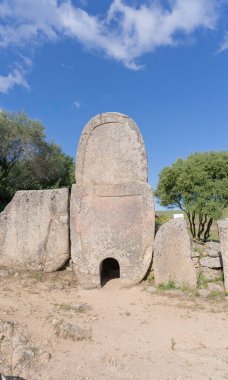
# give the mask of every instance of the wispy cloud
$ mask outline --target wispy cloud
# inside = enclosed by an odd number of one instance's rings
[[[75,100],[73,103],[76,108],[79,109],[81,106],[81,102],[79,100]]]
[[[28,83],[26,79],[26,76],[31,68],[33,64],[32,60],[28,57],[24,55],[20,54],[19,53],[20,60],[14,63],[14,67],[9,74],[5,75],[0,75],[0,92],[6,94],[12,89],[16,86],[21,86],[27,89],[29,89],[30,88]]]
[[[136,62],[143,54],[155,51],[159,46],[175,46],[191,35],[199,28],[210,29],[215,28],[219,13],[217,6],[217,0],[170,0],[168,8],[164,6],[164,2],[148,0],[142,1],[140,6],[129,5],[125,0],[113,0],[109,8],[104,16],[90,14],[81,8],[74,6],[72,0],[3,0],[0,6],[0,19],[5,20],[0,29],[0,47],[5,48],[11,45],[23,46],[31,43],[35,44],[44,41],[56,41],[64,36],[75,39],[88,49],[92,50],[96,49],[102,51],[105,56],[121,62],[130,69],[137,70],[141,66]]]
[[[89,6],[88,5],[88,0],[79,0],[80,4],[85,7]]]
[[[228,49],[228,32],[226,32],[223,40],[218,51],[220,53]]]
[[[5,76],[0,76],[0,92],[5,93],[5,94],[9,92],[10,89],[17,85],[22,86],[28,89],[29,89],[29,86],[26,80],[23,75],[24,74],[17,69],[14,69],[12,72]]]

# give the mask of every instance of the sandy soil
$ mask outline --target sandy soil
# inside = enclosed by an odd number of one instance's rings
[[[148,293],[146,283],[130,288],[120,288],[118,280],[109,281],[103,289],[86,291],[78,288],[73,275],[69,270],[52,274],[46,274],[19,272],[0,277],[0,320],[17,322],[14,329],[27,336],[33,355],[25,369],[22,364],[13,366],[1,352],[0,362],[1,366],[0,371],[7,375],[22,376],[27,380],[39,379],[48,380],[76,379],[101,380],[105,379],[138,380],[151,379],[156,380],[209,379],[214,380],[228,379],[228,299],[222,298],[212,300],[204,299],[176,291],[152,293]],[[91,331],[91,339],[76,341],[56,335],[55,324],[60,320]],[[89,308],[84,311],[75,310],[80,303],[86,303]]]

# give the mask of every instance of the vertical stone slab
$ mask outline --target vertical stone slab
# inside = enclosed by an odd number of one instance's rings
[[[190,238],[188,234],[186,223],[184,220],[178,219],[173,219],[161,226],[156,235],[154,247],[154,276],[156,285],[162,284],[166,284],[170,281],[174,281],[177,286],[182,286],[186,285],[192,287],[196,287],[197,283],[196,271],[193,263],[191,259],[191,249]]]
[[[224,280],[225,286],[225,292],[227,296],[228,294],[228,218],[226,218],[224,219],[219,221],[218,224],[219,234],[221,247],[221,251],[223,264]]]
[[[144,143],[141,135],[135,123],[128,116],[117,113],[105,113],[94,117],[85,127],[82,133],[79,144],[76,163],[76,184],[72,187],[70,212],[71,216],[71,254],[74,268],[81,285],[86,288],[100,287],[100,273],[102,261],[109,257],[117,260],[120,266],[120,277],[125,283],[132,284],[141,281],[148,270],[152,257],[154,230],[154,212],[152,191],[147,182],[147,160]]]
[[[69,189],[56,189],[53,190],[18,191],[12,200],[0,215],[0,265],[17,268],[25,268],[29,270],[34,270],[52,272],[60,269],[69,258]]]

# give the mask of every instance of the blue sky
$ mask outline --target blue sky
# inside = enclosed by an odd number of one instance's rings
[[[174,0],[170,1],[130,0],[69,1],[45,0],[0,0],[0,108],[12,111],[24,110],[31,118],[37,118],[46,126],[47,139],[52,139],[62,146],[65,152],[75,157],[78,140],[83,127],[90,118],[101,112],[116,111],[130,115],[137,122],[145,141],[149,162],[149,181],[155,189],[160,170],[180,157],[185,159],[191,152],[213,150],[227,150],[228,142],[228,2],[216,0]]]

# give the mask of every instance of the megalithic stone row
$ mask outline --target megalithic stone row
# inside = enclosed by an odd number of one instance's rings
[[[223,264],[223,269],[224,277],[225,291],[227,296],[228,294],[228,218],[227,218],[220,220],[218,223],[219,234],[221,247],[221,252]]]
[[[195,267],[191,259],[191,247],[190,238],[187,229],[186,223],[184,219],[173,219],[161,226],[156,235],[154,246],[154,258],[153,262],[155,285],[163,284],[167,284],[172,280],[175,284],[175,285],[180,287],[187,286],[194,288],[197,284],[197,279]]]
[[[69,249],[69,189],[56,189],[53,190],[18,191],[12,200],[0,215],[0,265],[9,267],[50,272],[55,271],[62,267],[69,258],[70,254]]]
[[[117,260],[120,268],[120,279],[127,284],[133,284],[141,281],[145,275],[151,262],[153,247],[155,220],[152,190],[148,183],[148,171],[147,158],[144,143],[138,128],[132,119],[125,115],[118,113],[105,113],[96,116],[88,122],[83,131],[79,143],[76,162],[76,184],[72,186],[70,212],[71,254],[74,268],[80,284],[85,288],[99,287],[101,280],[101,268],[104,260],[110,258]]]

